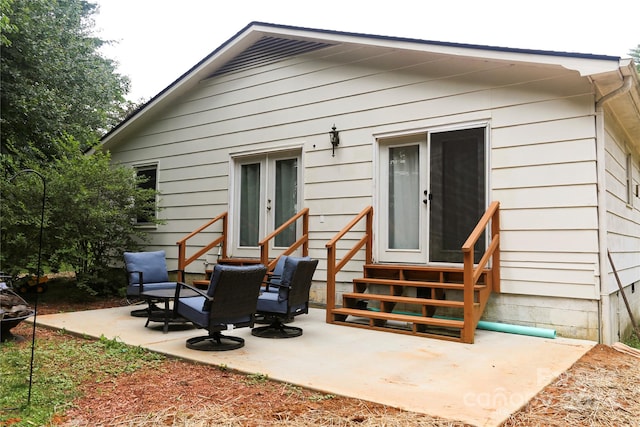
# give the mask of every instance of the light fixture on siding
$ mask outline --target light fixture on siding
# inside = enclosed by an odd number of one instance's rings
[[[339,144],[340,141],[339,136],[339,132],[334,124],[330,133],[330,141],[332,145],[332,157],[336,156],[335,155],[335,149]]]

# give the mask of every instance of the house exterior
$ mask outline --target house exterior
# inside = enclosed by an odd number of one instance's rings
[[[99,150],[110,150],[114,163],[125,164],[150,177],[161,194],[158,214],[166,224],[150,229],[153,248],[166,250],[169,263],[177,266],[176,241],[217,215],[228,211],[228,253],[235,257],[257,257],[257,242],[301,208],[309,208],[309,255],[320,260],[311,297],[318,305],[326,302],[327,242],[366,206],[374,207],[374,261],[384,263],[459,265],[458,249],[491,201],[500,201],[501,292],[492,296],[483,315],[485,320],[556,329],[559,335],[613,343],[632,328],[608,255],[610,251],[619,279],[636,319],[640,317],[640,81],[632,60],[607,56],[457,44],[319,30],[252,22],[103,137]],[[356,260],[338,274],[338,283],[346,289],[363,268]],[[189,266],[188,273],[203,273],[203,263],[216,258],[214,251]],[[301,232],[299,228],[274,243],[274,253]]]

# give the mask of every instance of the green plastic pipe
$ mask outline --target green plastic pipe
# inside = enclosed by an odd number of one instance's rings
[[[503,323],[497,322],[479,321],[477,327],[478,329],[515,334],[552,339],[556,339],[556,331],[552,329],[525,326]]]
[[[556,331],[553,329],[540,328],[495,322],[484,321],[480,320],[477,325],[478,329],[507,333],[544,338],[555,339],[556,337]],[[396,311],[392,311],[392,313],[420,316],[420,314],[412,312]],[[464,319],[440,316],[433,316],[436,318],[451,320],[462,320]],[[380,311],[378,308],[368,308],[368,310],[375,311]]]

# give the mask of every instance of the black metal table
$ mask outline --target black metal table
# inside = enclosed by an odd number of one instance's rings
[[[146,290],[139,295],[148,301],[148,312],[147,321],[144,327],[148,327],[149,322],[163,322],[163,333],[168,333],[168,328],[170,323],[188,323],[188,320],[180,316],[174,315],[173,311],[170,307],[170,303],[175,297],[175,289],[156,289],[152,290]],[[180,297],[192,297],[199,296],[198,293],[189,289],[182,289],[180,292]],[[153,310],[152,307],[154,302],[164,302],[164,310]]]

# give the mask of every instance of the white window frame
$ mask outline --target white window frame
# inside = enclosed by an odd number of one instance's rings
[[[160,172],[159,162],[149,163],[137,164],[132,166],[134,171],[137,178],[139,171],[151,170],[155,170],[155,178],[154,189],[158,194],[159,188],[159,170]],[[150,222],[139,222],[137,218],[133,218],[136,227],[143,228],[157,228],[157,224]],[[158,203],[159,201],[156,193],[154,202],[155,210],[153,214],[155,219],[159,218],[158,217]]]
[[[295,155],[298,157],[298,210],[304,206],[304,161],[305,157],[304,142],[290,144],[284,144],[267,150],[261,149],[254,149],[231,152],[229,156],[229,201],[228,218],[229,236],[228,247],[230,252],[229,256],[243,256],[243,248],[238,247],[239,237],[239,230],[237,227],[237,218],[239,206],[238,196],[239,192],[237,186],[240,185],[239,174],[241,165],[249,160],[250,162],[262,158],[272,157],[273,158],[284,156]],[[236,255],[236,251],[242,252]],[[246,248],[250,251],[252,248]]]

